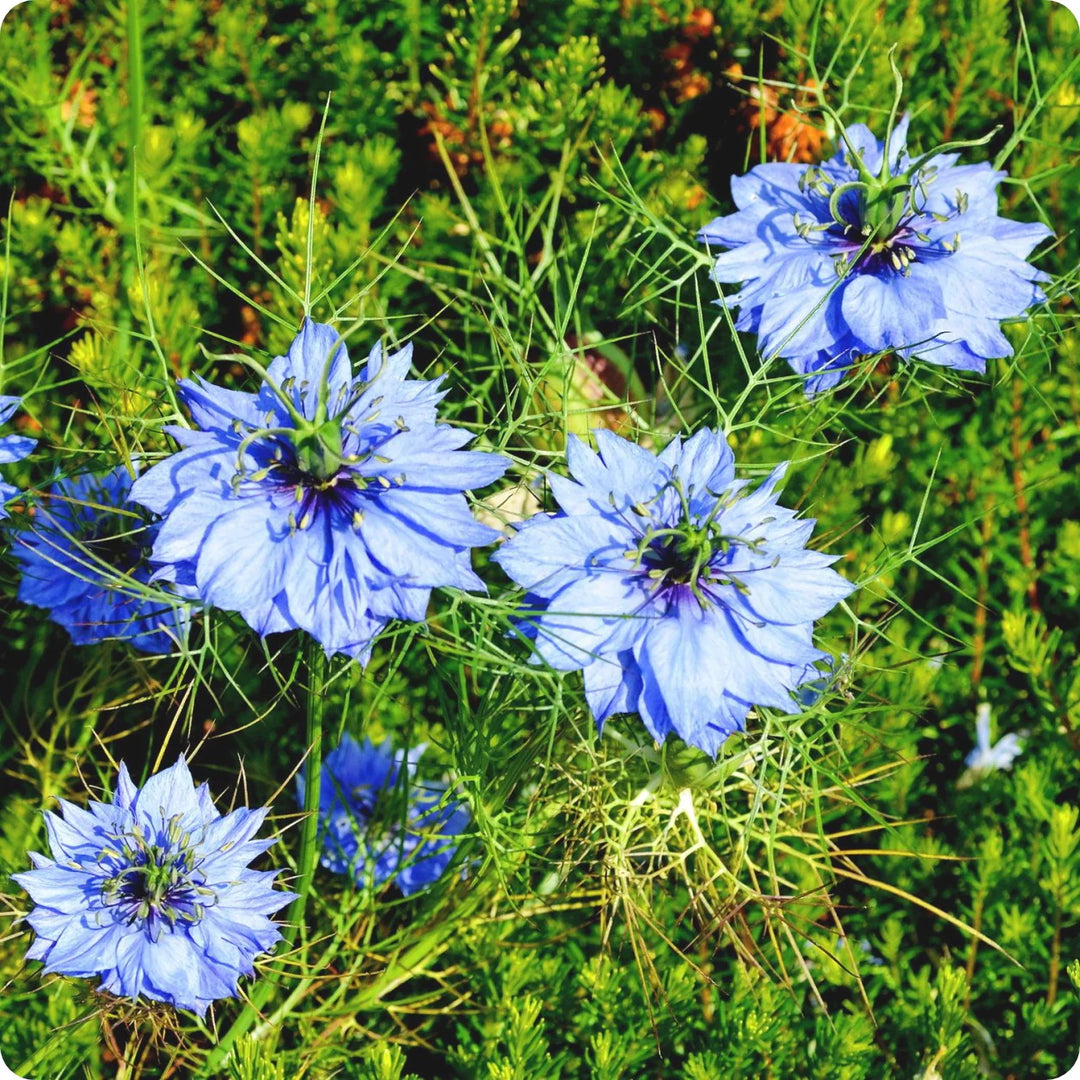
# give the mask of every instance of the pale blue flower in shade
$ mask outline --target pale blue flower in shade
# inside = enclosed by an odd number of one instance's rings
[[[21,460],[29,455],[36,446],[36,440],[28,437],[16,435],[0,436],[0,464],[9,464]],[[0,425],[7,422],[21,402],[19,397],[0,395]],[[0,479],[0,520],[9,516],[4,503],[19,494],[18,489]]]
[[[94,644],[107,639],[120,639],[147,653],[161,654],[170,652],[186,640],[190,619],[190,603],[167,586],[149,587],[153,569],[147,559],[159,526],[143,508],[129,500],[134,478],[124,465],[104,473],[80,475],[58,480],[35,500],[32,513],[11,532],[11,552],[20,567],[19,601],[49,610],[50,618],[66,630],[76,645]],[[181,586],[177,592],[186,595],[191,591]]]
[[[967,767],[957,784],[962,788],[970,786],[994,771],[1011,769],[1015,760],[1023,751],[1026,732],[1010,732],[1000,737],[996,743],[991,743],[992,710],[988,702],[981,702],[976,709],[976,744],[964,760]]]
[[[33,869],[12,876],[36,903],[26,920],[37,935],[26,958],[43,962],[45,973],[100,979],[99,989],[121,998],[162,1002],[203,1016],[212,1001],[238,996],[238,979],[254,974],[254,960],[281,939],[278,927],[269,917],[294,898],[292,894],[272,887],[277,871],[253,871],[249,864],[274,844],[277,838],[255,839],[267,810],[238,808],[223,816],[215,807],[206,784],[195,785],[183,756],[137,789],[123,763],[112,802],[90,801],[85,808],[60,800],[61,814],[45,811],[51,857],[30,853]]]
[[[470,548],[492,542],[499,534],[472,517],[464,492],[500,478],[509,463],[501,455],[460,449],[473,438],[468,432],[437,422],[436,407],[445,394],[440,381],[410,380],[411,345],[385,358],[377,344],[356,378],[344,344],[335,328],[306,320],[288,352],[271,363],[258,393],[224,389],[202,379],[181,380],[180,393],[196,426],[167,428],[182,449],[146,472],[135,485],[132,497],[165,518],[152,550],[163,578],[192,585],[207,604],[238,613],[261,635],[301,628],[322,644],[327,654],[341,653],[366,661],[374,637],[393,619],[424,620],[432,588],[485,589],[471,567]]]
[[[982,372],[988,359],[1012,356],[1012,347],[1000,328],[1001,321],[1015,319],[1046,298],[1037,284],[1048,277],[1026,261],[1033,248],[1052,233],[1044,224],[1015,222],[997,214],[997,187],[1006,174],[987,163],[961,164],[958,153],[936,152],[914,157],[906,149],[908,118],[904,117],[888,135],[888,148],[863,125],[849,126],[838,153],[822,164],[766,163],[731,181],[736,212],[716,218],[700,229],[698,240],[725,250],[717,256],[712,273],[718,283],[740,283],[742,288],[722,301],[739,312],[735,328],[757,335],[760,353],[785,357],[795,371],[805,376],[808,395],[835,386],[858,357],[891,351],[904,359],[918,359],[942,366]]]
[[[704,428],[685,442],[676,437],[658,456],[602,428],[594,432],[599,454],[572,436],[566,449],[570,479],[551,474],[549,481],[560,512],[533,516],[493,557],[527,593],[520,616],[522,626],[534,636],[538,658],[559,670],[583,670],[587,701],[599,727],[615,713],[638,713],[652,737],[661,743],[671,733],[714,756],[727,735],[742,729],[751,706],[766,706],[790,713],[801,711],[798,688],[821,681],[830,656],[812,644],[813,624],[854,588],[829,566],[838,558],[805,547],[815,523],[779,505],[776,489],[786,467],[778,467],[755,491],[735,476],[733,455],[723,434]]]
[[[463,800],[447,795],[447,784],[418,778],[415,770],[424,747],[395,752],[388,740],[377,747],[366,739],[360,744],[347,733],[323,761],[320,794],[321,864],[331,872],[351,875],[359,886],[379,886],[392,879],[404,895],[410,895],[440,879],[453,858],[457,847],[456,837],[469,826],[470,814]],[[302,806],[306,781],[303,772],[298,777],[298,799]]]

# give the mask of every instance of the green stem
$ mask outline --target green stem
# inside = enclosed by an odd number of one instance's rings
[[[417,98],[421,91],[420,62],[421,33],[420,29],[422,18],[421,0],[404,0],[404,26],[408,28],[406,51],[407,80],[410,94]]]
[[[144,78],[143,67],[142,32],[140,14],[141,0],[128,0],[127,13],[128,89],[129,169],[131,192],[130,210],[133,219],[137,218],[137,207],[135,161],[141,135],[141,126]]]
[[[1056,903],[1048,985],[1045,1001],[1047,1006],[1053,1006],[1056,1000],[1061,966],[1063,908],[1062,899],[1059,894],[1056,898]]]
[[[325,653],[317,641],[311,640],[309,644],[308,666],[309,680],[307,703],[307,739],[309,751],[305,769],[305,796],[304,805],[305,817],[302,830],[297,897],[290,910],[290,923],[298,928],[302,923],[305,904],[314,876],[319,848],[318,832],[322,763],[322,739],[328,662]]]
[[[129,185],[127,203],[127,222],[128,234],[122,266],[122,283],[125,296],[129,296],[137,272],[138,256],[136,250],[139,225],[139,209],[137,159],[141,133],[144,81],[141,12],[142,0],[127,0],[127,82],[128,104],[128,142],[127,165]],[[122,330],[129,329],[131,324],[131,308],[125,304],[120,313],[119,324]]]
[[[322,766],[322,740],[328,663],[324,652],[318,643],[311,639],[308,648],[307,735],[308,752],[304,770],[305,777],[304,818],[301,836],[296,895],[290,907],[278,955],[286,954],[292,949],[303,925],[306,902],[310,892],[318,859],[319,845],[318,827]],[[272,970],[254,987],[247,1004],[207,1058],[201,1075],[218,1076],[222,1064],[237,1040],[251,1028],[281,978],[281,972]]]

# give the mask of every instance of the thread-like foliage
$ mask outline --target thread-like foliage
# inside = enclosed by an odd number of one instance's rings
[[[18,1076],[421,1078],[927,1079],[1062,1074],[1075,1058],[1073,962],[1080,956],[1080,676],[1074,620],[1080,596],[1080,347],[1077,343],[1080,67],[1071,15],[986,0],[694,5],[682,0],[496,0],[214,4],[169,0],[156,5],[21,4],[4,19],[0,52],[0,394],[23,399],[3,431],[39,441],[34,454],[3,464],[3,483],[30,496],[9,501],[0,553],[4,694],[0,704],[0,1054]],[[568,443],[639,444],[650,457],[708,427],[738,465],[732,482],[749,493],[788,460],[778,505],[817,521],[810,552],[855,589],[805,628],[827,663],[791,681],[799,708],[739,699],[740,729],[705,753],[673,736],[657,744],[637,716],[613,711],[598,734],[581,673],[536,662],[525,597],[479,540],[452,547],[486,589],[436,588],[421,620],[383,610],[366,668],[340,656],[322,670],[281,612],[254,633],[232,605],[197,607],[166,656],[141,655],[118,636],[79,646],[41,610],[22,605],[14,537],[34,527],[43,491],[80,491],[83,474],[145,473],[197,434],[176,380],[207,379],[226,403],[256,394],[307,318],[391,355],[414,344],[407,387],[445,376],[438,417],[509,468],[468,483],[470,516],[507,536],[533,515],[557,512]],[[992,355],[984,375],[865,354],[837,387],[808,400],[801,376],[735,329],[696,231],[735,210],[730,178],[778,162],[807,167],[843,150],[847,127],[864,123],[880,138],[906,112],[908,145],[923,151],[961,140],[963,160],[1005,170],[997,212],[1050,227],[1056,238],[1033,253],[1048,301],[1003,327],[1013,356]],[[111,796],[121,758],[138,786],[182,754],[227,811],[270,806],[264,833],[281,839],[258,864],[302,896],[238,1001],[215,1001],[203,1018],[143,996],[133,1002],[27,964],[30,900],[13,878],[50,845],[42,810]],[[439,862],[413,889],[354,865],[318,869],[319,822],[296,802],[297,776],[313,777],[313,723],[326,750],[353,740],[396,749],[432,823],[459,816],[450,844],[412,814],[405,781],[345,793],[340,826],[361,852],[406,836]],[[319,486],[346,468],[321,416]],[[250,549],[227,561],[235,596],[255,573]],[[117,567],[107,576],[152,599],[174,595]],[[99,566],[102,537],[64,541]],[[228,417],[220,422],[239,456],[249,448]],[[676,539],[693,556],[703,541],[692,528]],[[1010,732],[1020,753],[992,753]]]

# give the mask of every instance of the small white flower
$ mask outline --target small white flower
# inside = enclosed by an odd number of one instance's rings
[[[1026,732],[1012,732],[1004,735],[992,746],[990,740],[991,712],[989,703],[979,703],[976,714],[976,746],[966,757],[965,762],[968,767],[958,782],[959,788],[967,788],[987,774],[999,769],[1009,769],[1016,758],[1023,750],[1022,739],[1026,736]]]

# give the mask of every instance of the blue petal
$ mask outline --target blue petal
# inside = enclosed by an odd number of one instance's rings
[[[37,440],[29,437],[10,435],[0,439],[0,464],[12,463],[21,460],[30,454],[37,445]]]
[[[145,944],[140,953],[145,988],[153,995],[178,1007],[199,1011],[200,969],[200,958],[186,934],[178,930],[165,930],[156,942]]]
[[[211,525],[199,547],[196,579],[200,594],[206,601],[226,610],[243,610],[272,599],[284,586],[292,548],[296,546],[285,512],[275,508],[261,497],[233,501]],[[176,512],[183,515],[185,507]]]
[[[289,380],[293,380],[293,384],[287,392],[300,412],[309,420],[315,417],[320,387],[325,377],[328,383],[328,396],[329,415],[336,415],[345,403],[352,381],[351,365],[346,347],[337,330],[326,324],[319,324],[305,318],[300,331],[291,344],[286,356],[276,358],[267,369],[267,376],[270,383],[279,388]],[[272,393],[265,389],[260,396],[262,409],[278,406]]]
[[[650,497],[669,477],[668,470],[659,462],[654,454],[604,428],[596,428],[593,433],[599,451],[610,477],[617,478],[616,484],[611,488],[641,499]]]
[[[193,781],[184,756],[182,754],[174,765],[151,776],[139,791],[134,803],[134,810],[144,822],[160,819],[167,820],[175,815],[183,816],[198,814],[200,806]]]
[[[445,544],[420,530],[404,528],[400,519],[383,511],[380,505],[373,500],[366,509],[360,532],[364,543],[375,562],[401,583],[427,587],[444,586],[484,591],[484,583],[467,567],[456,564]]]
[[[21,403],[21,398],[17,396],[0,395],[0,424],[7,422]]]
[[[601,731],[605,720],[613,714],[637,711],[643,684],[642,676],[632,650],[627,649],[614,655],[600,657],[583,668],[586,697],[592,714]]]
[[[931,268],[915,263],[908,278],[893,274],[878,276],[868,273],[856,275],[848,281],[841,300],[844,318],[851,330],[870,351],[917,344],[927,339],[931,323],[945,315],[945,306],[940,285],[934,276]]]
[[[677,606],[673,614],[652,624],[635,652],[647,683],[655,683],[662,695],[672,727],[685,741],[715,755],[723,739],[722,733],[708,729],[709,722],[715,717],[736,661],[730,650],[724,648],[725,642],[716,616],[703,610],[695,603],[684,603]]]
[[[265,426],[257,395],[245,392],[219,387],[200,377],[191,380],[181,379],[178,384],[180,397],[191,412],[192,418],[198,426],[204,429],[221,429],[232,434],[234,421],[238,420],[253,429]]]
[[[634,535],[628,526],[619,519],[592,514],[565,517],[548,517],[539,515],[522,524],[511,539],[491,556],[511,578],[526,589],[550,596],[581,574],[580,568],[606,564],[634,545]]]
[[[762,560],[758,568],[737,572],[744,589],[731,589],[724,597],[734,609],[746,612],[751,618],[777,624],[791,624],[808,623],[822,616],[853,591],[853,585],[828,566],[836,557],[806,550],[781,554],[776,566]]]
[[[437,538],[444,543],[462,547],[470,547],[491,544],[501,536],[498,530],[474,520],[463,495],[456,492],[443,492],[412,490],[405,488],[391,488],[377,495],[379,505],[395,515],[408,530],[418,529]],[[409,533],[403,531],[401,543]]]
[[[683,481],[693,502],[707,498],[715,506],[716,497],[724,493],[735,479],[734,456],[724,434],[707,428],[702,428],[683,444],[673,470]]]
[[[558,670],[571,670],[591,664],[594,658],[604,652],[618,651],[627,647],[650,627],[652,621],[639,613],[647,597],[637,577],[613,570],[581,576],[552,599],[551,604],[538,623],[536,647],[543,659]]]

